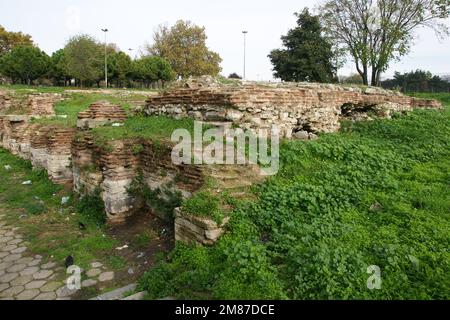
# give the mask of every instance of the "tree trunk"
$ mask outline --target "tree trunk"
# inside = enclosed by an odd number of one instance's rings
[[[380,85],[381,70],[377,69],[379,68],[374,68],[372,69],[371,84],[372,86],[376,86],[379,87]]]

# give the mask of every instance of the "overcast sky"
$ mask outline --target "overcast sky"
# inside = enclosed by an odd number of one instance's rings
[[[103,34],[100,28],[109,28],[108,41],[116,44],[127,53],[129,48],[134,49],[134,56],[146,42],[151,42],[153,32],[158,25],[164,23],[171,25],[179,19],[190,20],[195,23],[206,27],[209,47],[220,54],[223,59],[223,74],[227,75],[233,72],[243,74],[243,39],[242,30],[248,30],[247,47],[247,78],[257,80],[270,80],[272,76],[271,64],[267,56],[271,50],[281,46],[280,36],[296,25],[296,19],[292,13],[300,11],[306,6],[313,8],[321,1],[315,0],[228,0],[223,1],[205,0],[129,0],[125,1],[101,0],[16,0],[12,1],[0,0],[0,24],[10,31],[20,31],[30,34],[39,47],[49,54],[63,47],[68,38],[79,33],[87,33],[103,41]],[[437,74],[450,74],[450,38],[438,41],[433,31],[423,29],[418,32],[416,43],[411,53],[399,62],[392,65],[386,74],[391,76],[394,71],[408,71],[419,68],[428,70]],[[339,73],[348,74],[357,70],[349,62]],[[450,19],[445,22],[450,26]]]

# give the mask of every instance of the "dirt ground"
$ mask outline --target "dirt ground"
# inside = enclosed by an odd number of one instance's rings
[[[173,226],[163,221],[152,213],[151,210],[143,210],[126,219],[125,223],[108,226],[106,232],[108,236],[114,239],[119,243],[119,247],[115,249],[115,256],[121,257],[125,263],[125,267],[115,271],[113,286],[104,287],[100,284],[94,287],[89,288],[85,288],[71,298],[75,300],[82,300],[91,298],[95,295],[116,288],[122,287],[138,281],[141,276],[169,253],[174,247],[174,237]],[[146,235],[144,240],[137,243],[136,238],[140,235]]]

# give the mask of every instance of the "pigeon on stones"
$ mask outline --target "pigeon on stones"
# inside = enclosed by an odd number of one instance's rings
[[[65,263],[65,265],[66,269],[73,265],[74,265],[74,259],[70,254],[67,258],[66,256]]]

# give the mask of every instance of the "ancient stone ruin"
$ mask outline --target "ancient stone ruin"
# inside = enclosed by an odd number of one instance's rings
[[[46,116],[55,116],[54,108],[54,104],[61,99],[61,94],[31,94],[28,99],[28,107],[31,111],[30,112],[31,115]]]
[[[102,126],[115,123],[121,123],[125,121],[127,117],[125,110],[120,106],[111,104],[107,101],[101,101],[93,104],[85,111],[79,113],[78,116],[77,127],[83,129],[91,129]]]
[[[11,105],[11,99],[10,95],[6,92],[4,91],[0,91],[0,113],[2,113],[9,109]]]
[[[366,114],[370,111],[381,117],[388,117],[395,112],[411,111],[415,108],[440,108],[441,104],[435,100],[419,99],[405,96],[400,93],[376,88],[369,88],[349,87],[327,84],[295,83],[268,84],[248,83],[236,83],[229,85],[224,85],[208,77],[187,81],[157,96],[149,98],[144,111],[148,115],[165,115],[176,118],[189,117],[214,124],[231,124],[257,132],[260,129],[268,129],[273,125],[277,125],[283,137],[291,138],[295,133],[305,131],[311,133],[326,133],[339,131],[340,125],[340,120],[345,117],[350,118],[354,115],[357,119],[364,118],[361,114]]]
[[[122,222],[137,210],[148,207],[159,217],[173,223],[176,240],[211,245],[222,235],[228,218],[219,223],[210,218],[188,215],[178,208],[171,212],[159,212],[155,203],[170,200],[175,194],[181,198],[188,198],[203,187],[208,180],[214,179],[217,191],[226,190],[237,196],[241,188],[262,181],[258,165],[235,166],[225,165],[175,165],[170,158],[173,145],[170,141],[156,141],[140,138],[98,142],[90,129],[105,125],[120,126],[127,118],[126,112],[119,106],[104,102],[97,102],[78,115],[77,128],[69,128],[58,125],[47,125],[30,121],[36,117],[48,117],[54,115],[54,105],[62,96],[46,94],[33,94],[19,98],[7,92],[0,92],[0,146],[24,159],[30,160],[33,167],[45,169],[54,182],[73,186],[74,191],[81,195],[99,193],[104,202],[108,221],[112,223]],[[404,96],[398,93],[375,88],[364,88],[319,84],[276,84],[236,83],[225,85],[207,77],[183,82],[160,94],[149,98],[143,112],[148,115],[164,115],[176,118],[189,117],[219,126],[237,126],[255,131],[277,125],[282,131],[282,136],[309,139],[315,138],[317,133],[338,131],[341,119],[368,119],[373,116],[390,117],[392,113],[409,111],[415,108],[441,108],[441,104],[434,100],[417,99]],[[138,181],[138,188],[150,191],[155,198],[150,199],[132,190]],[[11,114],[14,110],[27,111],[19,114]]]
[[[62,99],[61,94],[43,93],[33,93],[26,95],[18,95],[8,91],[0,91],[0,114],[9,114],[14,115],[21,114],[25,114],[36,117],[50,117],[55,115],[54,108],[54,104]]]

